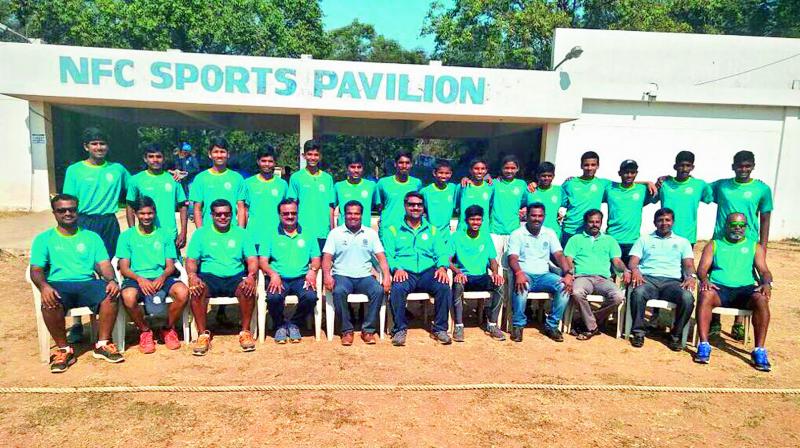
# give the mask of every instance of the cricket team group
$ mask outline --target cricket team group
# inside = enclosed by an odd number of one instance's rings
[[[528,292],[547,292],[551,298],[541,332],[556,343],[565,340],[559,325],[569,305],[578,310],[569,334],[584,342],[599,334],[606,320],[626,298],[632,317],[632,347],[642,347],[652,324],[644,317],[647,300],[660,299],[676,304],[666,346],[675,351],[682,351],[681,333],[695,312],[699,336],[694,361],[708,364],[712,349],[708,339],[721,331],[714,307],[751,309],[755,346],[751,354],[753,368],[770,371],[766,345],[772,277],[765,261],[772,202],[770,187],[750,175],[756,165],[752,151],[738,151],[732,158],[733,177],[708,183],[692,176],[695,154],[683,150],[676,155],[673,174],[650,181],[637,181],[638,165],[633,159],[621,162],[618,182],[596,177],[601,157],[591,150],[581,156],[579,173],[554,186],[555,165],[544,161],[537,166],[533,183],[518,178],[521,163],[513,156],[504,157],[494,178],[485,159],[471,160],[468,175],[452,183],[453,169],[446,161],[436,162],[430,186],[411,176],[412,154],[400,151],[394,158],[395,173],[373,182],[364,177],[364,159],[354,152],[346,157],[347,178],[338,182],[320,167],[324,147],[315,139],[303,143],[305,166],[286,181],[275,174],[276,152],[268,144],[255,155],[259,173],[246,179],[227,165],[231,150],[225,138],[211,138],[206,153],[212,164],[185,189],[177,172],[166,169],[164,153],[158,145],[149,145],[142,156],[147,168],[132,177],[121,164],[108,161],[109,141],[102,129],[86,128],[82,139],[87,158],[67,167],[62,191],[50,200],[56,225],[38,235],[32,244],[29,276],[42,295],[42,315],[56,346],[50,358],[50,372],[63,372],[77,360],[71,344],[81,325],[65,331],[65,312],[74,307],[88,307],[100,315],[93,357],[114,363],[125,361],[110,336],[121,305],[139,330],[139,350],[154,353],[157,339],[172,351],[182,347],[175,326],[189,305],[198,332],[190,352],[201,357],[211,349],[213,337],[207,326],[208,298],[237,297],[241,320],[238,342],[245,353],[256,349],[251,319],[256,307],[259,273],[263,273],[266,300],[275,343],[301,342],[300,328],[323,296],[320,287],[332,295],[343,346],[353,345],[356,334],[347,295],[367,295],[359,335],[364,344],[376,344],[379,309],[387,301],[392,314],[391,344],[404,346],[408,330],[407,298],[410,293],[428,293],[433,299],[435,315],[429,336],[441,344],[465,341],[463,307],[465,291],[487,291],[481,318],[483,332],[497,342],[507,339],[498,319],[507,287],[510,291],[510,340],[521,343],[527,322]],[[700,202],[718,205],[714,233],[697,263],[693,253],[697,232],[697,213]],[[651,234],[640,234],[643,206],[659,202]],[[121,233],[116,215],[120,197],[126,198],[128,229]],[[162,314],[167,322],[154,334],[145,315]],[[287,295],[297,296],[297,304],[290,318],[283,317]],[[730,335],[744,340],[743,324],[735,321]],[[372,210],[381,215],[377,232],[371,226]],[[190,209],[196,230],[187,242]],[[590,303],[589,296],[603,296],[598,308]],[[607,203],[608,217],[600,210]]]

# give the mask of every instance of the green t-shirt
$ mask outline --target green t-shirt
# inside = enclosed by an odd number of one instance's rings
[[[219,232],[212,223],[196,230],[193,234],[187,250],[187,258],[198,260],[200,264],[199,271],[221,277],[229,277],[240,273],[246,270],[246,258],[257,256],[255,247],[245,230],[232,224],[227,232]]]
[[[229,168],[223,172],[219,173],[211,169],[202,172],[197,175],[190,187],[189,196],[189,200],[196,203],[201,203],[203,208],[203,222],[207,225],[211,225],[211,209],[210,205],[217,199],[225,199],[230,202],[232,209],[232,215],[231,222],[234,226],[237,225],[237,202],[245,200],[245,189],[243,176]]]
[[[527,185],[522,179],[513,179],[510,181],[500,178],[494,180],[493,185],[494,192],[491,207],[491,234],[508,235],[515,230],[520,227],[519,210],[526,204],[527,190]]]
[[[307,235],[300,227],[294,235],[287,235],[280,227],[276,236],[270,241],[266,241],[259,246],[259,256],[268,258],[271,268],[284,278],[296,278],[305,275],[308,271],[308,267],[311,259],[321,257],[319,245],[315,236]]]
[[[279,218],[277,207],[280,201],[286,198],[288,187],[287,182],[280,177],[274,176],[269,180],[265,180],[260,174],[249,177],[245,182],[245,203],[248,208],[248,218],[246,229],[252,241],[257,243],[268,237],[272,237],[276,234],[279,223]]]
[[[156,228],[150,234],[144,234],[138,226],[128,229],[121,234],[117,243],[116,254],[117,258],[130,260],[131,269],[135,274],[148,279],[154,279],[162,274],[166,266],[166,259],[177,259],[176,249],[173,235],[163,229]]]
[[[477,205],[483,208],[483,222],[481,228],[482,231],[490,231],[490,226],[491,206],[494,190],[493,186],[485,182],[478,186],[469,184],[465,187],[457,186],[456,200],[459,211],[458,231],[463,230],[467,227],[466,223],[465,212],[467,208],[473,205]]]
[[[621,250],[619,245],[614,238],[606,234],[601,233],[595,238],[584,232],[571,236],[564,250],[564,255],[573,259],[576,275],[591,275],[600,276],[608,278],[610,275],[610,260],[621,257]]]
[[[454,263],[464,274],[476,276],[481,275],[486,275],[490,260],[496,259],[496,251],[489,232],[481,231],[474,239],[465,231],[457,231],[451,236],[450,241],[452,246],[451,251],[454,256]]]
[[[560,186],[551,184],[549,188],[545,189],[541,188],[537,188],[533,193],[528,192],[525,206],[538,202],[543,204],[545,208],[545,218],[543,226],[553,230],[560,240],[562,232],[561,226],[558,222],[558,213],[561,206],[566,206],[565,199]]]
[[[321,170],[312,175],[306,168],[293,174],[290,179],[287,197],[297,199],[299,203],[298,222],[307,236],[319,239],[326,238],[330,230],[330,210],[334,204],[334,184],[331,175]]]
[[[79,201],[78,210],[80,214],[94,215],[113,214],[118,210],[122,190],[127,188],[130,176],[128,172],[121,164],[105,161],[100,165],[93,165],[84,160],[70,165],[66,170],[62,192],[77,197]]]
[[[586,211],[593,209],[600,209],[606,189],[612,183],[609,180],[595,177],[590,180],[585,180],[579,177],[574,177],[562,185],[565,206],[567,210],[563,223],[563,231],[570,234],[577,234],[583,227],[583,217]]]
[[[713,259],[709,279],[712,283],[733,288],[752,285],[754,282],[753,271],[756,248],[757,244],[746,238],[736,243],[729,242],[726,238],[713,240]]]
[[[758,179],[751,179],[746,183],[740,183],[731,178],[718,180],[711,184],[714,200],[718,204],[714,235],[714,239],[723,239],[725,235],[725,224],[728,215],[733,212],[743,213],[747,220],[746,238],[757,243],[760,239],[760,214],[773,211],[772,195],[770,187]]]
[[[378,204],[378,196],[375,194],[376,184],[370,180],[360,179],[357,184],[353,184],[346,180],[337,182],[334,186],[334,205],[339,208],[338,225],[344,225],[345,212],[344,207],[346,203],[355,200],[359,202],[363,206],[362,215],[362,226],[371,227],[371,213],[373,204]]]
[[[692,244],[696,243],[697,237],[697,210],[700,202],[709,203],[713,202],[713,195],[710,186],[705,181],[691,177],[683,181],[678,181],[670,176],[661,186],[659,190],[659,198],[662,208],[670,208],[674,213],[673,233],[685,238]]]
[[[633,184],[627,188],[617,182],[612,182],[611,186],[606,189],[603,201],[608,204],[608,221],[607,234],[611,236],[620,244],[633,244],[641,235],[642,212],[644,205],[653,202],[653,198],[649,194],[645,185],[639,184]]]
[[[426,220],[422,219],[418,228],[412,229],[404,219],[399,226],[391,225],[387,227],[382,240],[390,270],[402,269],[414,273],[420,273],[430,268],[448,267],[451,254],[451,248],[448,242],[449,232],[440,232]]]
[[[168,173],[164,171],[157,175],[152,174],[146,169],[132,177],[127,191],[126,200],[131,203],[143,196],[149,197],[154,201],[156,208],[156,225],[167,233],[172,235],[173,240],[177,235],[177,227],[175,217],[175,212],[178,206],[187,202],[183,187]]]
[[[399,182],[393,175],[380,178],[377,184],[377,191],[380,203],[383,205],[380,217],[380,225],[381,229],[393,224],[400,225],[405,216],[404,202],[404,198],[407,193],[411,191],[418,191],[422,188],[421,180],[410,175],[405,182]]]
[[[444,189],[438,188],[434,182],[419,190],[424,198],[426,213],[428,221],[440,231],[450,232],[450,222],[452,218],[456,203],[456,196],[457,188],[455,184],[451,183],[447,183]]]
[[[93,280],[95,271],[95,264],[109,259],[108,255],[103,242],[97,234],[88,230],[80,229],[72,236],[63,235],[57,228],[51,228],[38,235],[33,241],[30,258],[30,264],[45,269],[48,281],[68,281],[75,282]]]

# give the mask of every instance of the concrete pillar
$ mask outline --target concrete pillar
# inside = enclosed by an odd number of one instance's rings
[[[313,128],[314,118],[311,113],[301,113],[300,116],[299,143],[300,146],[299,151],[300,161],[299,165],[301,170],[305,168],[306,162],[303,156],[303,146],[306,141],[313,139],[314,135]]]
[[[548,161],[555,164],[556,158],[559,134],[560,130],[560,124],[547,123],[543,126],[542,131],[543,132],[542,139],[542,144],[540,152],[540,161]]]
[[[51,108],[49,104],[41,102],[29,102],[28,128],[30,135],[31,178],[30,201],[30,209],[35,212],[50,209],[49,199],[51,194],[55,194],[55,177],[53,135]]]
[[[800,164],[800,137],[800,108],[794,107],[785,107],[779,153],[778,163],[775,169],[775,184],[773,188],[773,201],[774,209],[772,213],[770,228],[770,240],[800,236],[800,210],[796,205],[796,195],[800,188],[800,176],[796,175],[797,169]]]

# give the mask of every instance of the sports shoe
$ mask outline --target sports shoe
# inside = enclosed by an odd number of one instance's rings
[[[180,340],[176,331],[174,328],[163,328],[160,332],[160,336],[166,346],[170,350],[178,350],[181,346]]]
[[[697,352],[694,359],[695,362],[703,364],[709,364],[710,360],[710,356],[712,349],[711,345],[707,342],[700,342],[697,348]]]
[[[452,343],[452,341],[450,337],[447,333],[446,331],[438,331],[430,334],[431,338],[432,338],[437,342],[443,345],[448,345]]]
[[[287,342],[288,338],[288,330],[286,326],[285,325],[280,327],[276,330],[274,338],[276,343],[280,344],[284,344]]]
[[[764,347],[756,347],[751,353],[751,359],[753,366],[755,369],[763,372],[767,372],[771,371],[771,365],[768,360],[767,351]]]
[[[452,339],[457,342],[464,342],[464,326],[462,325],[455,325],[454,327]]]
[[[668,344],[668,348],[673,351],[677,352],[682,351],[683,347],[683,345],[681,339],[677,337],[670,337]]]
[[[631,345],[636,348],[642,348],[645,342],[645,337],[642,335],[633,335],[632,339],[631,340]]]
[[[739,341],[744,341],[745,337],[745,328],[743,324],[739,323],[734,323],[731,328],[731,336],[734,340]]]
[[[256,348],[255,341],[251,332],[244,330],[239,332],[239,343],[241,348],[243,352],[253,352]]]
[[[150,354],[155,352],[156,348],[154,340],[154,335],[151,329],[140,333],[139,342],[139,351],[144,354]]]
[[[504,341],[506,338],[504,334],[500,329],[498,325],[494,324],[488,324],[486,329],[486,333],[493,339],[497,341]]]
[[[346,346],[350,346],[353,344],[354,336],[354,332],[350,331],[343,333],[341,337],[341,345]]]
[[[361,338],[364,343],[368,345],[372,345],[376,344],[376,334],[374,333],[366,333],[362,331],[361,334]]]
[[[395,333],[392,337],[392,345],[395,346],[404,346],[406,342],[406,336],[407,334],[406,330],[400,330]]]
[[[102,359],[110,363],[119,363],[124,361],[124,357],[118,350],[114,343],[108,343],[105,345],[100,347],[96,347],[93,351],[93,357],[98,359]]]
[[[557,328],[555,328],[545,327],[543,332],[544,334],[545,335],[551,339],[556,342],[563,342],[564,340],[562,332]]]
[[[709,337],[719,337],[719,336],[721,332],[721,323],[718,319],[716,320],[712,319],[709,329]]]
[[[58,348],[50,355],[50,373],[61,373],[67,370],[70,366],[76,362],[73,350],[71,348],[65,349]]]
[[[511,335],[511,340],[515,342],[522,342],[523,338],[523,327],[512,326]]]
[[[207,331],[201,334],[200,334],[194,345],[193,349],[192,354],[196,356],[203,356],[207,353],[210,348],[211,342],[211,335],[209,331]]]
[[[289,338],[290,342],[294,343],[298,343],[301,342],[302,338],[299,327],[298,326],[293,324],[289,324],[288,326]]]
[[[67,337],[67,343],[71,345],[75,344],[79,344],[83,339],[84,334],[83,329],[83,325],[80,323],[76,323],[70,327]]]

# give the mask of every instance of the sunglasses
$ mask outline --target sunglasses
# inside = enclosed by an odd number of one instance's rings
[[[423,203],[421,202],[408,202],[405,204],[409,207],[423,207]]]
[[[295,212],[281,212],[280,215],[283,216],[295,216],[299,213]]]
[[[216,212],[212,214],[217,217],[230,217],[232,216],[232,212]]]
[[[729,225],[727,226],[734,228],[743,228],[747,227],[747,224],[743,222],[732,222],[727,224]]]
[[[76,207],[61,207],[60,208],[56,208],[53,210],[57,213],[62,214],[69,212],[74,213],[78,212]]]

